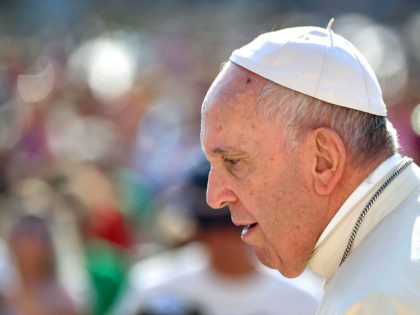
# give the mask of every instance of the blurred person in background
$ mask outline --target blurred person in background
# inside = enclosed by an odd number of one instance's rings
[[[0,232],[5,239],[9,238],[11,228],[15,225],[17,220],[22,217],[33,216],[41,219],[47,227],[54,257],[54,273],[57,281],[70,296],[74,303],[76,308],[80,313],[85,314],[91,303],[91,297],[88,277],[85,269],[82,240],[79,234],[78,224],[75,216],[60,194],[54,189],[52,184],[40,179],[28,177],[16,182],[10,189],[10,193],[4,202],[2,211],[0,213]],[[17,266],[12,258],[12,254],[10,250],[3,251],[2,267],[7,272],[1,278],[6,281],[2,286],[2,290],[8,295],[8,290],[15,279],[10,275],[18,274]]]
[[[152,286],[145,285],[143,290],[131,294],[130,300],[121,298],[121,308],[113,314],[138,315],[191,315],[195,314],[208,315],[217,315],[298,314],[314,314],[318,304],[317,299],[308,292],[304,291],[279,277],[265,271],[252,254],[249,247],[241,241],[239,229],[230,223],[230,215],[227,207],[219,212],[213,210],[206,204],[205,194],[209,167],[207,160],[197,166],[192,173],[191,180],[184,189],[186,190],[185,198],[191,202],[189,211],[196,226],[196,232],[192,243],[182,246],[183,258],[187,263],[180,263],[181,258],[172,256],[172,274],[165,275]],[[147,277],[137,279],[137,281],[145,281]],[[148,273],[147,267],[142,271]],[[190,253],[184,248],[189,247]],[[130,305],[131,310],[126,309]]]
[[[84,264],[89,279],[92,297],[92,301],[89,314],[96,315],[102,315],[108,312],[116,301],[124,284],[129,264],[129,253],[132,248],[132,237],[130,228],[123,215],[118,209],[118,197],[113,183],[105,170],[94,164],[85,162],[77,165],[68,175],[64,196],[65,202],[76,218],[83,245],[83,252]]]
[[[234,224],[243,227],[242,240],[255,248],[256,255],[265,265],[278,270],[287,277],[297,277],[308,265],[326,280],[326,291],[317,314],[418,314],[420,309],[420,203],[420,170],[412,159],[397,154],[398,142],[395,130],[387,118],[387,112],[376,76],[367,61],[353,45],[331,29],[331,21],[327,28],[315,27],[294,27],[263,34],[248,44],[234,51],[210,88],[203,102],[201,139],[204,150],[211,163],[206,201],[214,208],[229,206]]]
[[[42,219],[48,227],[48,231],[54,254],[54,267],[57,282],[68,292],[75,304],[77,310],[82,314],[105,314],[113,304],[125,279],[125,274],[128,267],[128,254],[130,247],[128,227],[123,217],[116,208],[115,196],[112,192],[112,186],[105,173],[98,168],[82,163],[75,163],[69,172],[64,172],[47,181],[35,178],[25,178],[15,183],[7,202],[8,206],[1,214],[1,230],[8,234],[8,229],[19,216],[35,216]],[[3,256],[2,263],[5,270],[18,268],[13,264],[6,264],[10,254],[6,251]],[[7,286],[10,280],[5,274],[0,281],[2,291],[8,293]]]
[[[56,276],[56,271],[55,254],[53,249],[52,240],[45,221],[39,217],[32,215],[26,215],[19,219],[15,226],[12,229],[9,238],[10,251],[16,267],[16,276],[12,285],[4,299],[1,308],[1,314],[8,315],[75,315],[79,314],[74,303],[64,288],[59,282]]]

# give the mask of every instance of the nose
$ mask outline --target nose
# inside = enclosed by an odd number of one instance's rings
[[[207,188],[207,202],[209,206],[215,209],[218,209],[230,204],[234,202],[238,199],[235,194],[229,186],[226,180],[222,175],[217,172],[212,168],[209,174]]]

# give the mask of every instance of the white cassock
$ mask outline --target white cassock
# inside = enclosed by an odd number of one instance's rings
[[[409,315],[420,314],[420,168],[412,162],[403,170],[379,193],[361,222],[349,254],[340,267],[340,263],[355,225],[362,211],[383,184],[406,161],[398,155],[394,155],[379,166],[355,191],[343,205],[321,236],[308,265],[325,279],[325,293],[317,313],[321,315],[383,315],[400,314]]]

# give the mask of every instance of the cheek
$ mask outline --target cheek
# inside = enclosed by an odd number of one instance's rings
[[[300,232],[302,223],[306,213],[307,203],[305,199],[307,194],[307,190],[303,184],[299,182],[299,175],[295,169],[291,168],[278,175],[271,181],[267,180],[261,189],[262,193],[258,195],[257,202],[259,211],[257,219],[261,224],[268,239],[275,238],[287,238],[291,233]]]

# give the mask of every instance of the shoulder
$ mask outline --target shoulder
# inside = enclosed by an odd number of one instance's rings
[[[402,204],[379,224],[369,234],[338,270],[327,287],[321,308],[334,310],[341,314],[347,314],[346,310],[352,310],[351,314],[388,314],[380,311],[386,305],[391,309],[401,307],[411,308],[415,305],[420,309],[418,304],[420,293],[420,209],[416,197],[406,201]],[[409,312],[405,313],[394,312],[389,314],[415,314]],[[373,312],[363,311],[377,307]],[[330,314],[326,310],[324,314]]]

